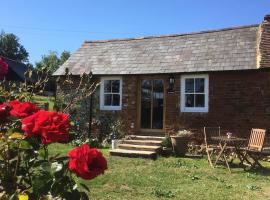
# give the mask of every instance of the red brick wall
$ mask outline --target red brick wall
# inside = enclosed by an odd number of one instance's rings
[[[270,130],[270,71],[266,72],[255,70],[251,71],[219,72],[209,73],[209,113],[180,113],[179,103],[180,79],[176,79],[176,93],[171,95],[167,95],[167,99],[166,108],[167,112],[166,119],[166,123],[167,127],[172,127],[177,130],[179,128],[192,128],[200,129],[204,126],[220,126],[224,129],[229,130],[240,135],[248,135],[251,128],[266,128]]]
[[[268,16],[265,16],[264,20],[260,26],[259,39],[259,49],[258,55],[259,67],[265,68],[266,67],[270,67],[270,15],[266,15]]]
[[[209,113],[184,113],[180,112],[180,74],[175,75],[175,92],[170,94],[166,92],[165,97],[166,99],[164,104],[165,108],[165,125],[164,129],[168,134],[172,129],[177,130],[181,128],[192,129],[201,129],[205,126],[219,126],[223,129],[229,130],[242,136],[249,135],[251,128],[266,128],[270,131],[270,70],[252,70],[246,71],[211,72],[205,74],[209,74]],[[138,88],[139,76],[127,75],[129,76],[123,76],[122,111],[99,111],[99,91],[96,92],[97,96],[94,101],[95,106],[100,114],[106,114],[115,115],[115,117],[121,117],[124,121],[127,134],[134,134],[139,131],[139,126],[137,122],[138,118],[138,109],[139,103],[137,98],[138,92]],[[165,88],[169,88],[167,84],[169,76],[167,75],[159,75],[156,77],[165,79]],[[144,77],[153,78],[153,75],[145,75]],[[131,127],[133,123],[134,128]]]

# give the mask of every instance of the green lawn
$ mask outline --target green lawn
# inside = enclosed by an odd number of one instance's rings
[[[116,200],[120,199],[137,200],[145,199],[150,200],[158,199],[193,200],[230,200],[235,199],[254,200],[270,199],[270,172],[261,173],[247,172],[240,168],[232,168],[233,173],[231,175],[226,168],[221,166],[215,169],[210,168],[207,162],[206,158],[198,159],[182,158],[170,157],[168,158],[160,157],[156,160],[133,158],[111,157],[108,153],[108,149],[103,149],[102,151],[107,158],[108,162],[108,169],[105,174],[91,181],[82,181],[89,186],[91,191],[90,196],[94,199],[101,199]],[[72,147],[68,145],[54,144],[49,148],[57,153],[66,154]],[[270,163],[263,163],[268,166],[270,171]]]
[[[39,103],[43,103],[41,104],[48,103],[49,103],[49,110],[52,111],[54,106],[54,97],[40,96],[34,96],[33,99],[34,102]]]

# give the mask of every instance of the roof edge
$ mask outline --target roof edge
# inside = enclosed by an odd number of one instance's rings
[[[161,38],[172,37],[176,37],[190,35],[195,35],[200,34],[217,32],[234,30],[241,29],[256,27],[259,27],[260,24],[253,24],[251,25],[237,26],[233,27],[218,29],[209,30],[203,31],[193,32],[178,34],[159,35],[155,36],[153,36],[138,37],[130,38],[120,38],[104,40],[87,40],[83,43],[102,43],[113,42],[124,41],[139,40],[148,39]]]

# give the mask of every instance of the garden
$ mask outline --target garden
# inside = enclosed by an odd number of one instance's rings
[[[91,181],[79,180],[90,187],[90,196],[94,199],[106,200],[114,199],[118,200],[123,199],[144,199],[148,200],[161,199],[172,199],[183,200],[187,199],[194,200],[198,199],[219,200],[232,200],[239,199],[248,200],[252,199],[263,200],[268,199],[270,194],[270,180],[269,171],[246,171],[237,167],[233,168],[233,173],[230,174],[226,168],[221,166],[214,169],[209,166],[206,157],[196,159],[192,158],[166,157],[159,157],[155,160],[138,158],[110,157],[108,153],[108,149],[101,149],[101,151],[108,161],[108,169],[104,174]],[[54,151],[65,155],[73,146],[62,144],[54,144],[49,147]],[[270,168],[270,163],[264,162],[264,166]],[[239,162],[235,160],[235,165]]]
[[[53,102],[53,98],[45,98],[41,94],[48,77],[44,73],[33,86],[26,82],[20,83],[9,83],[5,81],[4,76],[8,67],[4,61],[0,58],[0,76],[2,80],[0,86],[0,176],[0,195],[2,200],[11,199],[21,200],[52,199],[157,199],[246,199],[267,199],[270,194],[270,171],[265,169],[246,171],[238,167],[239,160],[235,159],[232,165],[233,173],[229,173],[225,167],[221,166],[214,169],[209,166],[206,156],[193,158],[181,158],[172,155],[168,157],[159,157],[155,160],[138,158],[109,157],[109,143],[101,144],[104,138],[90,139],[84,129],[87,124],[77,121],[83,113],[75,111],[90,96],[97,86],[91,80],[91,74],[83,75],[80,83],[75,93],[70,96],[63,94],[62,102]],[[101,125],[104,130],[109,129],[115,134],[103,136],[109,141],[120,134],[121,125],[119,121],[112,123],[105,119],[106,125]],[[48,110],[44,110],[36,105],[49,102]],[[72,84],[68,74],[63,83]],[[25,75],[31,77],[32,73],[30,69]],[[263,162],[263,166],[270,167],[269,162]],[[59,111],[53,111],[53,107]]]

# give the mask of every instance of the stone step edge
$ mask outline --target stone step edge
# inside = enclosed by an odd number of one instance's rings
[[[160,146],[155,145],[157,146],[142,145],[128,144],[119,144],[118,147],[120,149],[138,150],[143,151],[156,151],[154,152],[160,151],[162,147]]]
[[[124,139],[120,141],[123,142],[133,142],[142,143],[146,143],[161,144],[162,142],[163,141],[153,140],[136,140]]]
[[[161,141],[166,137],[152,136],[147,136],[133,135],[128,135],[127,138],[131,138],[137,140],[137,139],[141,140],[139,139],[144,140],[156,140]]]
[[[161,148],[161,146],[157,146],[143,145],[129,144],[120,144],[119,143],[118,148],[119,146],[122,147],[120,146],[129,147],[143,148],[156,149]]]
[[[157,158],[157,154],[156,152],[148,151],[144,151],[128,150],[119,149],[115,149],[113,150],[109,150],[110,155],[115,156],[119,156],[136,157],[140,157],[156,159]]]

